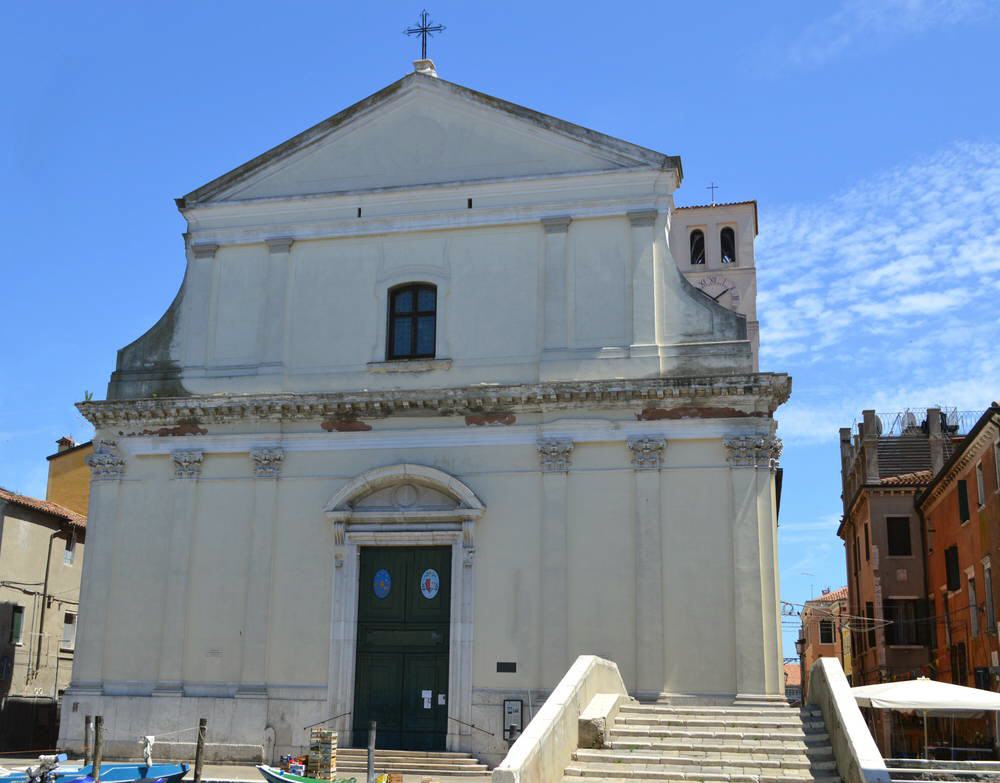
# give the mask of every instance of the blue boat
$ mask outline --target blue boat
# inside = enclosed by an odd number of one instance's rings
[[[100,783],[179,783],[189,770],[188,764],[155,764],[151,766],[125,762],[120,763],[102,763],[100,769]],[[93,765],[81,766],[60,766],[51,771],[51,779],[60,783],[94,783]],[[27,783],[28,779],[27,771],[17,771],[0,775],[0,783]]]

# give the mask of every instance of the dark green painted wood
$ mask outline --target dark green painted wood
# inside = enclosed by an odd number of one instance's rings
[[[441,704],[441,695],[447,703],[451,579],[451,551],[449,547],[403,548],[372,547],[362,549],[360,567],[353,745],[360,748],[366,745],[369,721],[377,720],[377,747],[414,750],[439,750],[445,748],[448,703]],[[438,593],[429,599],[421,590],[421,580],[429,569],[436,571],[439,579]],[[375,589],[376,575],[383,569],[391,579],[388,593],[379,599]],[[429,707],[422,696],[425,690],[431,693]]]

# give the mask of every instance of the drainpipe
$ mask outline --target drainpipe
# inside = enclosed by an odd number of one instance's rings
[[[52,549],[52,545],[55,538],[61,533],[61,529],[53,532],[49,541],[41,601],[41,605],[39,613],[39,641],[36,651],[36,658],[35,669],[36,677],[41,667],[42,643],[42,638],[44,634],[44,624],[48,594],[48,586],[50,574]]]

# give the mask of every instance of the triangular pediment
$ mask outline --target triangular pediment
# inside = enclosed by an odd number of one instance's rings
[[[363,191],[447,183],[568,174],[638,167],[679,169],[679,160],[432,77],[414,73],[184,197],[182,207],[201,203]]]

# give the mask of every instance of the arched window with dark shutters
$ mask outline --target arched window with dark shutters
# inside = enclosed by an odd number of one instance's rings
[[[723,264],[734,264],[736,261],[736,247],[735,232],[733,228],[729,227],[723,227],[720,234],[721,260]]]
[[[705,264],[705,237],[703,231],[696,229],[690,233],[690,263],[693,265],[701,265]]]
[[[387,340],[387,356],[388,360],[399,359],[434,358],[436,342],[436,286],[429,284],[405,284],[389,291],[388,331]]]

